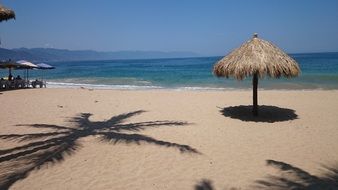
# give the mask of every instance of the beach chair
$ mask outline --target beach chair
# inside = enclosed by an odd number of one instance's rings
[[[0,89],[1,89],[5,88],[5,84],[6,84],[5,80],[1,79],[0,82]]]
[[[24,88],[25,85],[24,80],[20,79],[16,79],[15,78],[14,83],[15,88]]]
[[[16,82],[13,80],[11,80],[7,82],[8,89],[9,88],[16,88]]]
[[[31,83],[30,82],[29,80],[25,80],[25,87],[28,88],[29,88]]]
[[[36,80],[31,82],[32,87],[35,88],[36,88],[38,85],[41,89],[44,85],[43,81],[40,81],[36,79]]]
[[[2,89],[6,88],[7,82],[6,80],[1,80],[0,83],[0,89]]]

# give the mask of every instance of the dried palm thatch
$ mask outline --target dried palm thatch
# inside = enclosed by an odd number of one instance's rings
[[[280,49],[271,43],[257,37],[256,33],[253,38],[245,43],[240,47],[236,49],[219,61],[214,67],[213,71],[216,76],[230,78],[228,77],[232,76],[240,81],[246,77],[256,74],[261,78],[265,76],[276,78],[283,76],[288,78],[297,76],[300,72],[299,66],[296,61],[289,56]]]
[[[3,20],[15,19],[15,12],[12,10],[7,8],[2,5],[0,5],[0,22],[5,21]]]
[[[249,76],[253,76],[253,114],[258,116],[257,98],[257,94],[258,78],[262,78],[266,76],[274,78],[280,78],[281,76],[289,78],[298,76],[300,72],[300,69],[296,61],[289,56],[280,49],[271,43],[257,37],[259,36],[255,33],[252,39],[248,41],[216,63],[213,69],[213,73],[218,77],[224,77],[228,78],[232,76],[238,80],[242,80]]]

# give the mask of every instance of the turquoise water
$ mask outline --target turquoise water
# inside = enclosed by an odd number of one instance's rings
[[[30,71],[30,79],[40,78],[43,74],[50,87],[77,87],[81,86],[94,88],[138,89],[168,88],[173,89],[234,89],[242,89],[251,88],[251,79],[247,79],[243,81],[239,81],[232,79],[216,78],[212,73],[213,66],[221,57],[205,57],[201,58],[156,59],[130,60],[94,61],[58,62],[53,62],[49,63],[57,69],[44,71],[36,70]],[[338,53],[314,53],[310,54],[290,54],[299,63],[302,73],[298,78],[286,79],[272,79],[266,78],[259,81],[259,87],[265,89],[338,89]],[[21,74],[22,76],[23,71],[13,71],[14,75]],[[2,69],[1,76],[5,76],[8,72]]]

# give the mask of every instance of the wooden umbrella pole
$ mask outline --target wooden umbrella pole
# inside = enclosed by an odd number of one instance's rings
[[[253,76],[253,109],[252,111],[254,116],[257,116],[258,114],[258,105],[257,96],[258,80],[258,76],[256,72]]]

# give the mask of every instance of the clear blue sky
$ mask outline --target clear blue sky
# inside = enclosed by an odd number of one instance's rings
[[[197,52],[203,55],[223,55],[250,38],[255,31],[259,36],[274,43],[289,53],[302,52],[313,52],[338,51],[338,0],[218,0],[71,0],[0,0],[2,4],[15,10],[18,19],[0,23],[0,35],[3,48],[34,47],[49,47],[78,50],[89,49],[101,51],[136,50],[185,51]]]

